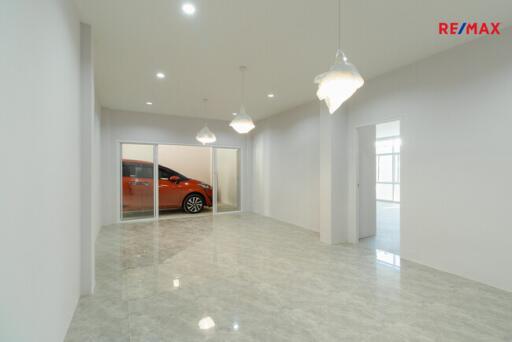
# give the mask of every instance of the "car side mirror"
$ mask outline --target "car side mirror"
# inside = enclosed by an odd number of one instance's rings
[[[175,175],[170,177],[169,176],[169,181],[170,181],[177,184],[178,183],[180,182],[180,177]]]

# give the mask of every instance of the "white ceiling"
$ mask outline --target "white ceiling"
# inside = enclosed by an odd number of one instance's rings
[[[102,106],[117,109],[229,120],[240,104],[240,81],[239,64],[247,65],[246,109],[256,119],[262,118],[315,99],[314,76],[327,70],[333,61],[337,45],[337,0],[189,0],[197,6],[196,16],[188,17],[181,13],[181,0],[76,0],[84,21],[93,25],[97,90]],[[342,49],[359,69],[364,78],[368,79],[466,41],[464,37],[442,37],[437,34],[437,22],[450,20],[501,21],[505,27],[512,23],[512,0],[342,0]],[[210,98],[207,113],[203,111],[202,101],[204,97]],[[154,74],[161,70],[168,76],[163,80],[157,80]],[[277,94],[273,100],[265,96],[270,92]],[[155,104],[150,107],[146,105],[147,100]]]

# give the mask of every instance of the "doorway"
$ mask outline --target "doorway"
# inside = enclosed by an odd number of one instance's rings
[[[120,207],[120,221],[145,219],[176,218],[210,215],[217,213],[226,213],[240,211],[240,148],[222,147],[210,147],[190,145],[130,143],[120,143],[121,156]]]
[[[359,240],[361,244],[381,252],[391,253],[396,255],[400,255],[400,151],[401,147],[400,128],[400,121],[393,121],[379,124],[366,126],[358,128],[359,159],[358,172],[358,208]]]

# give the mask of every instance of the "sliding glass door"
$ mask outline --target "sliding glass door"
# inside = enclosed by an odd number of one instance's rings
[[[240,150],[236,148],[222,148],[201,146],[129,143],[121,143],[120,219],[126,220],[191,216],[201,214],[233,212],[240,211]]]
[[[192,214],[211,214],[213,205],[212,192],[212,148],[203,146],[165,145],[158,145],[158,165],[159,163],[158,181],[159,217],[177,217],[177,215]]]
[[[144,144],[121,144],[122,167],[121,184],[121,217],[123,220],[147,218],[152,218],[155,216],[154,209],[154,145]]]

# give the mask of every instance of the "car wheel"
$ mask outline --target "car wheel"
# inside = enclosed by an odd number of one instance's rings
[[[185,212],[195,214],[201,212],[204,206],[204,200],[202,196],[197,194],[191,194],[186,197],[183,204],[183,209]]]

